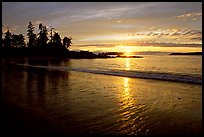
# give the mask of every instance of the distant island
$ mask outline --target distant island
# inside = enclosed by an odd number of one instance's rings
[[[171,53],[168,55],[202,55],[202,52],[188,52],[186,53]]]
[[[126,56],[128,55],[124,55],[124,52],[107,52],[105,53],[100,53],[97,55],[101,56],[115,58],[143,58],[143,56],[131,55]],[[137,54],[139,53],[135,53],[133,54]]]
[[[134,56],[136,55],[130,56],[119,55],[115,57],[126,58],[144,58],[141,56]]]

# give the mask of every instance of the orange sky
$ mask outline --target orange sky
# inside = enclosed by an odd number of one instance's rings
[[[2,17],[3,31],[6,31],[7,27],[14,33],[18,34],[21,33],[27,38],[26,33],[29,20],[36,26],[35,32],[38,33],[38,26],[41,22],[50,29],[50,26],[54,27],[61,37],[70,36],[73,38],[73,43],[72,50],[106,51],[121,51],[125,50],[138,51],[155,51],[178,52],[202,51],[202,2],[145,2],[113,2],[115,3],[107,2],[64,2],[34,2],[36,3],[28,2],[2,2]]]

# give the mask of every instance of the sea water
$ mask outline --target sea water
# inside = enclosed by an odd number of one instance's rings
[[[60,133],[69,134],[97,134],[120,135],[132,134],[137,135],[172,134],[201,134],[202,130],[202,56],[178,56],[156,55],[144,55],[143,58],[120,58],[98,59],[9,59],[9,61],[3,60],[3,62],[10,62],[12,66],[4,66],[2,70],[2,83],[4,99],[9,100],[22,105],[26,108],[32,109],[32,112],[39,113],[55,125],[54,129]]]

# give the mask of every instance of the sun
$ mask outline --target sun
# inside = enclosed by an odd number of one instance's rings
[[[132,55],[131,50],[130,49],[126,49],[124,55],[128,57]]]
[[[136,49],[135,46],[130,46],[121,44],[117,46],[118,51],[122,52],[123,53],[122,56],[124,56],[128,57],[133,56],[135,49]]]

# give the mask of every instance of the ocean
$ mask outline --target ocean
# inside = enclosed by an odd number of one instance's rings
[[[123,135],[181,135],[202,134],[202,56],[152,55],[142,55],[144,58],[118,58],[96,59],[39,59],[35,58],[7,59],[2,59],[2,78],[3,98],[5,103],[12,103],[44,119],[53,125],[50,131],[52,131],[57,134],[76,134]]]

